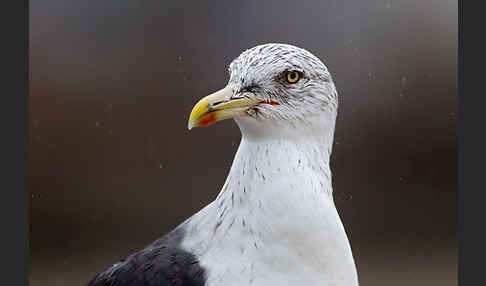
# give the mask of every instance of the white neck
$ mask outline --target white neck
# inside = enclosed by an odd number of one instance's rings
[[[248,130],[242,129],[243,137],[227,179],[217,199],[187,222],[189,232],[200,237],[183,242],[185,247],[196,253],[202,264],[213,270],[209,274],[208,285],[247,285],[236,280],[234,276],[253,277],[252,285],[324,285],[357,285],[356,271],[350,247],[345,232],[334,205],[332,194],[331,174],[329,166],[334,125],[319,137],[277,136],[265,137],[248,135]]]

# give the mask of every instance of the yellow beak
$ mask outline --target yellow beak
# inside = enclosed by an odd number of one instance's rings
[[[259,101],[253,94],[249,93],[245,96],[241,94],[237,96],[238,87],[235,85],[228,85],[228,86],[216,92],[201,99],[193,108],[188,121],[188,130],[192,129],[193,127],[208,126],[218,121],[245,115],[249,109],[259,103]]]

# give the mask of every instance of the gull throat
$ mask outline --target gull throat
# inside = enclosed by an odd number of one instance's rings
[[[202,265],[210,269],[216,269],[208,276],[208,282],[212,285],[237,285],[235,277],[243,279],[248,275],[258,277],[252,284],[257,285],[318,285],[323,281],[334,281],[340,285],[356,285],[357,277],[353,258],[347,237],[333,201],[331,171],[329,166],[334,128],[334,123],[322,128],[320,136],[289,136],[289,128],[276,128],[280,135],[264,136],[255,137],[255,133],[247,133],[242,130],[243,136],[227,178],[216,200],[191,219],[188,228],[191,233],[202,233],[201,237],[185,241],[184,247],[198,256]],[[237,120],[240,127],[254,128],[245,121]],[[253,265],[253,270],[246,269],[247,265]],[[265,273],[273,273],[270,278]],[[221,264],[229,266],[221,268]],[[223,250],[225,255],[221,256]]]

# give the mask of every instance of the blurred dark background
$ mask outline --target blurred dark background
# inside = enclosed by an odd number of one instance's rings
[[[361,285],[457,285],[456,248],[457,48],[457,2],[452,0],[376,1],[153,1],[45,0],[30,2],[30,254],[30,286],[81,285],[98,272],[167,232],[213,200],[223,184],[240,140],[240,131],[231,119],[209,127],[187,131],[186,124],[190,110],[198,99],[224,86],[228,80],[227,65],[244,50],[260,43],[283,42],[303,47],[321,58],[331,71],[341,98],[332,161],[335,201],[349,236],[357,264]]]

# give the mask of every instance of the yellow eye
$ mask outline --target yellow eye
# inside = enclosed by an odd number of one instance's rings
[[[287,82],[293,84],[291,83],[296,83],[300,78],[300,73],[296,71],[287,71],[286,74],[286,78]]]

